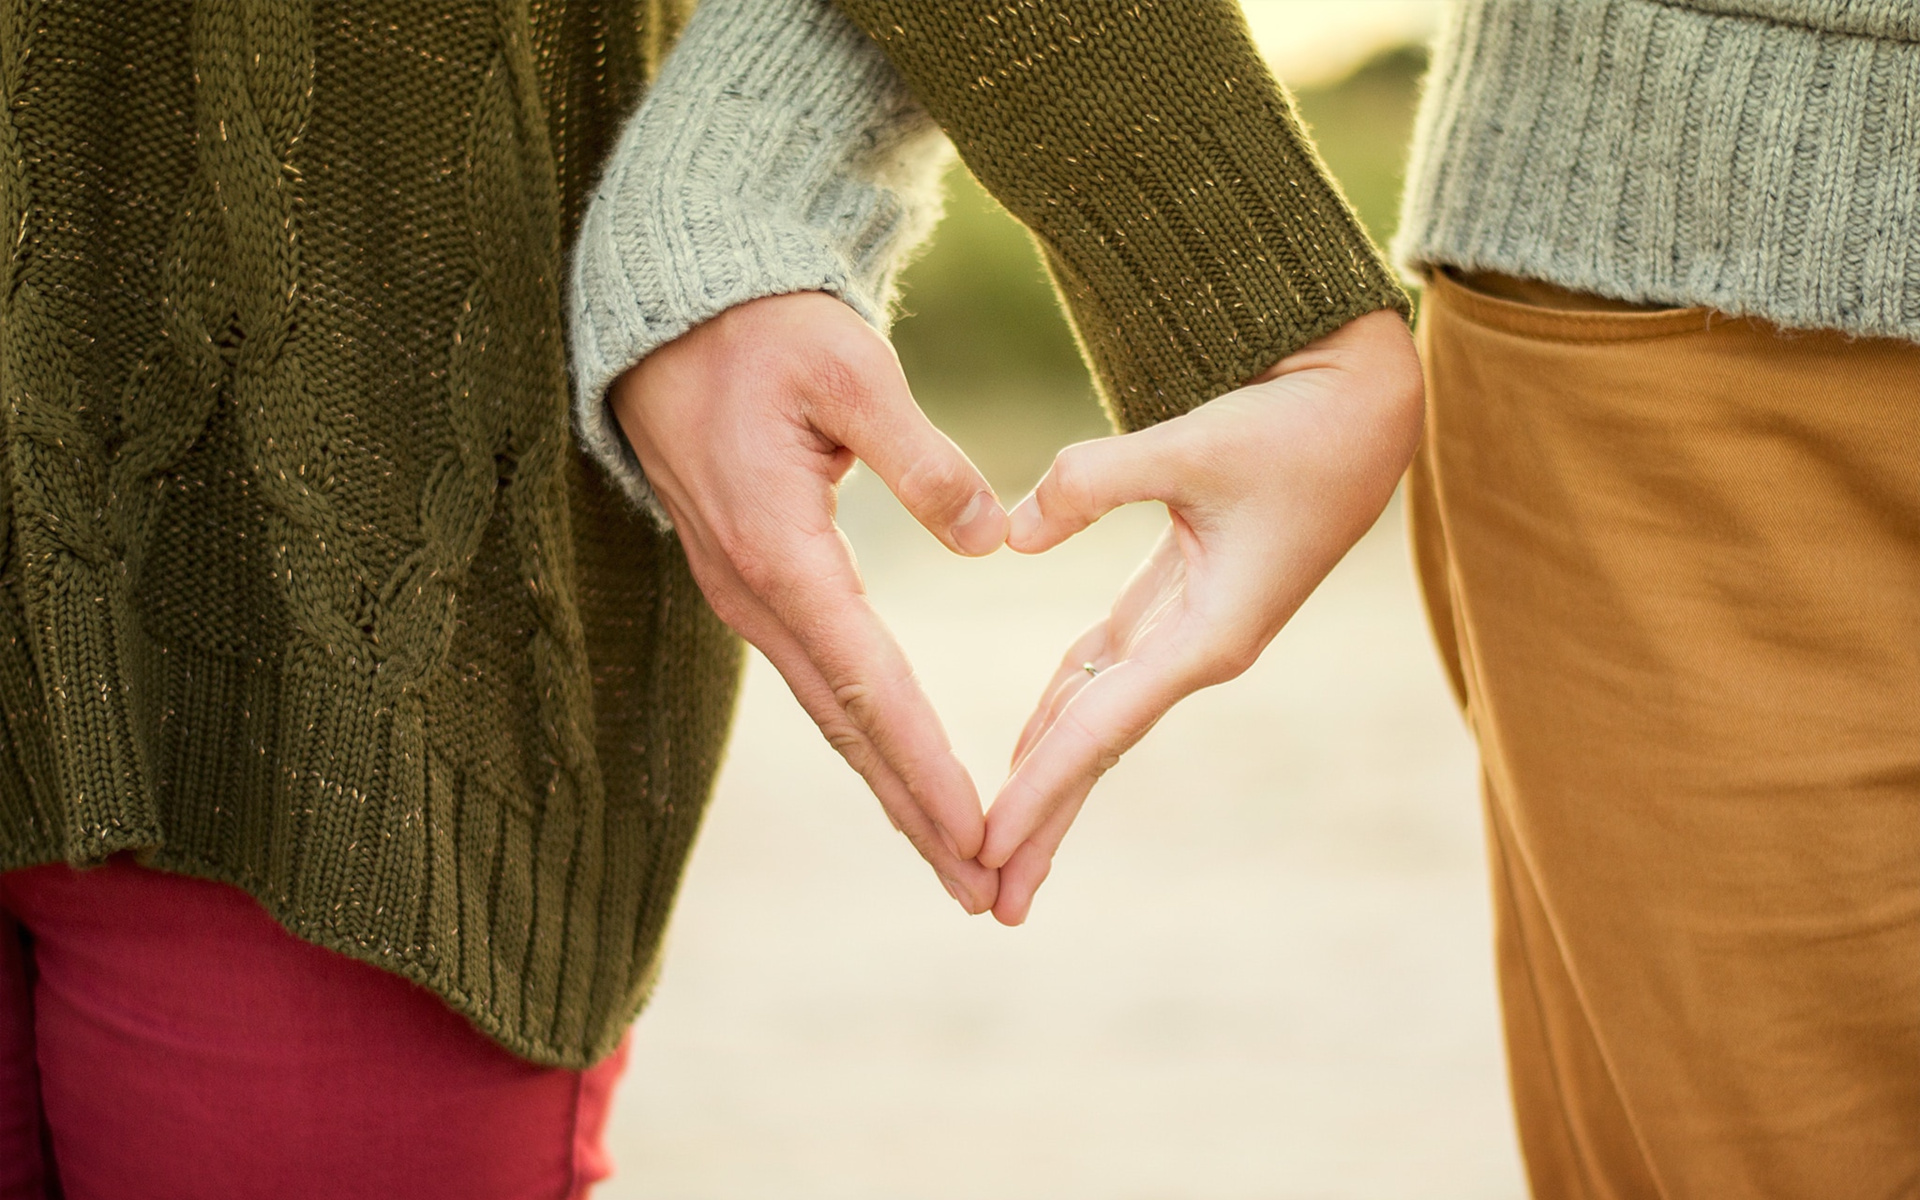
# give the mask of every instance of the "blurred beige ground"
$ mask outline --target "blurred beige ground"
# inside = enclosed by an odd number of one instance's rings
[[[632,1066],[609,1131],[619,1170],[601,1200],[959,1200],[1248,1200],[1287,1197],[1505,1198],[1523,1194],[1502,1083],[1472,758],[1421,625],[1396,507],[1338,570],[1247,677],[1194,698],[1170,716],[1096,791],[1022,930],[960,915],[761,660],[751,666],[734,746],[681,903],[656,1001],[637,1027]],[[950,560],[867,475],[850,487],[844,516],[879,604],[918,667],[962,754],[989,794],[1033,698],[1073,635],[1097,617],[1165,519],[1157,505],[1125,510],[1045,559]]]

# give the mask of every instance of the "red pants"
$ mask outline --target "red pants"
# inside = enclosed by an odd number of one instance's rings
[[[598,1138],[626,1050],[584,1073],[529,1065],[492,1043],[430,993],[398,977],[300,941],[279,927],[251,898],[231,887],[152,871],[117,860],[85,873],[54,865],[0,874],[0,1199],[145,1200],[450,1197],[466,1200],[580,1197],[609,1170]]]

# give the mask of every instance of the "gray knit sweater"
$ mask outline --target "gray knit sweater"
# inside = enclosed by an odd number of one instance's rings
[[[667,523],[604,399],[609,383],[647,354],[729,307],[760,297],[809,290],[833,293],[885,332],[898,269],[940,217],[939,177],[952,149],[878,46],[825,0],[704,0],[638,112],[630,119],[586,214],[575,246],[570,312],[576,424],[583,444],[639,506]]]
[[[1713,307],[1794,327],[1820,327],[1920,341],[1920,3],[1915,0],[1467,0],[1440,37],[1421,112],[1395,256],[1410,273],[1438,264],[1524,276],[1630,301]]]

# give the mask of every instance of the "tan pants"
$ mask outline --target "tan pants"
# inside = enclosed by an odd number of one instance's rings
[[[1511,1083],[1532,1187],[1540,1198],[1920,1197],[1920,345],[1779,330],[1703,311],[1588,311],[1499,298],[1440,277],[1427,292],[1420,334],[1430,387],[1430,428],[1410,481],[1415,548],[1435,630],[1481,753]]]

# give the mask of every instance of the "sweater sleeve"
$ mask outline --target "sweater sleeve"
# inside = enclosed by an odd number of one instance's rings
[[[1148,426],[1240,385],[1291,352],[1366,313],[1387,307],[1408,313],[1408,301],[1314,152],[1289,99],[1267,70],[1233,0],[835,0],[843,11],[878,41],[982,184],[1035,234],[1113,415],[1126,429]]]
[[[574,252],[569,308],[576,425],[583,443],[631,499],[664,527],[668,523],[605,400],[611,381],[659,347],[736,304],[770,295],[812,290],[833,293],[885,332],[898,269],[940,217],[939,179],[951,147],[908,90],[882,51],[825,0],[704,0],[622,135],[585,214]]]

